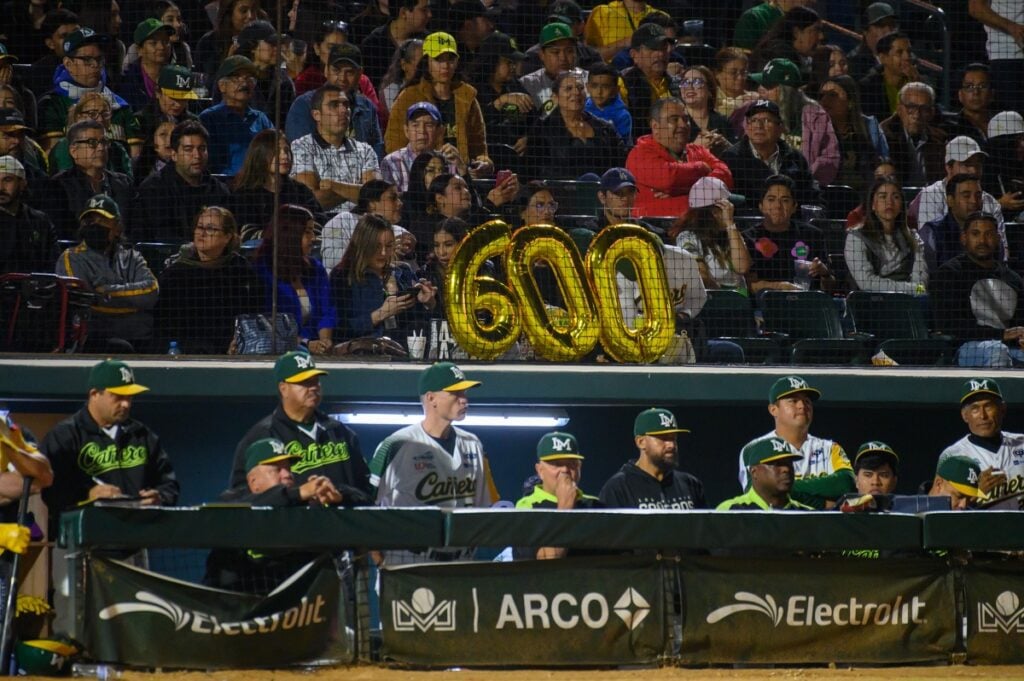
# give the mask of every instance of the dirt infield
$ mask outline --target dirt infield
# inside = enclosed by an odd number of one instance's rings
[[[156,679],[175,681],[442,681],[593,681],[681,681],[774,679],[780,681],[888,681],[894,679],[902,681],[943,681],[949,679],[1024,679],[1024,666],[947,666],[867,668],[845,667],[827,668],[697,669],[663,668],[653,669],[575,670],[473,670],[415,671],[372,666],[326,669],[313,672],[272,670],[264,671],[251,670],[152,674],[127,671],[122,678],[128,681],[152,681]]]

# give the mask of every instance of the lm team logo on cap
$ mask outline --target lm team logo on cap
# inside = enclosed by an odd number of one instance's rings
[[[787,379],[789,383],[792,390],[797,390],[810,388],[808,384],[803,378],[792,376]]]
[[[673,428],[677,427],[677,423],[674,415],[666,412],[662,412],[658,414],[661,426],[668,428]]]
[[[785,452],[789,450],[789,447],[787,442],[781,439],[775,438],[771,438],[770,442],[774,452]]]
[[[294,360],[297,368],[304,369],[315,367],[314,361],[311,355],[306,355],[303,353],[299,353],[294,356]]]
[[[129,384],[134,383],[134,378],[133,371],[129,367],[125,366],[120,366],[119,369],[121,380],[124,384]]]
[[[983,379],[981,380],[970,380],[969,383],[971,391],[989,391],[993,389],[988,379]]]
[[[573,448],[572,438],[564,438],[552,437],[551,444],[552,448],[557,452],[571,451]]]

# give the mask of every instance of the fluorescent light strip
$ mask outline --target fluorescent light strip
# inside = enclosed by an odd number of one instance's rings
[[[462,427],[556,428],[565,426],[570,421],[567,413],[559,409],[541,411],[530,409],[473,408],[458,425]],[[423,421],[423,415],[421,411],[411,408],[407,410],[382,408],[353,409],[331,415],[343,423],[355,425],[411,425]]]

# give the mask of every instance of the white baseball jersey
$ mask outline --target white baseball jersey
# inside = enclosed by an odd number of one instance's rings
[[[842,446],[834,441],[814,436],[809,434],[802,447],[798,449],[804,458],[794,462],[794,474],[796,480],[821,477],[833,474],[842,469],[852,470],[852,466]],[[739,479],[742,489],[746,490],[749,483],[747,470],[743,462],[743,451],[752,444],[771,437],[781,437],[774,430],[751,441],[741,449],[739,457]]]
[[[989,468],[1001,469],[1006,473],[1007,481],[989,492],[994,502],[986,507],[1004,510],[1024,510],[1024,454],[1024,434],[1002,432],[1002,442],[998,451],[993,452],[970,441],[970,436],[966,436],[945,449],[939,457],[939,463],[950,456],[962,456],[975,461],[983,471]]]

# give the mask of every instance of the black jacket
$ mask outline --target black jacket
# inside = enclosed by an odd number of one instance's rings
[[[195,217],[203,207],[213,205],[226,206],[230,194],[225,184],[208,173],[204,173],[198,186],[189,185],[178,173],[173,163],[168,163],[160,172],[147,178],[140,185],[137,198],[132,209],[132,221],[126,234],[134,242],[150,241],[155,242],[183,243],[191,240]]]
[[[924,186],[945,177],[945,149],[948,135],[940,128],[931,125],[927,129],[927,140],[922,148],[924,181],[919,185],[913,178],[915,165],[917,161],[916,156],[908,140],[901,120],[898,115],[894,115],[885,120],[880,120],[879,128],[886,138],[890,151],[890,157],[897,170],[897,176],[904,186]]]
[[[227,203],[233,214],[240,229],[247,225],[267,225],[273,216],[273,193],[261,187],[253,189],[233,189]],[[305,207],[317,217],[322,209],[313,192],[306,186],[285,175],[280,192],[279,205],[292,204]]]
[[[979,266],[964,253],[941,264],[929,284],[935,329],[942,333],[952,335],[958,343],[979,340],[1002,340],[1004,329],[1024,324],[1022,301],[1024,297],[1024,283],[1019,275],[1002,262],[996,260],[994,269],[986,269]],[[994,303],[999,300],[1016,302],[1013,310],[998,310]],[[1002,327],[991,326],[991,322],[998,319],[1003,323]],[[985,319],[978,318],[980,312]]]
[[[634,140],[651,133],[650,126],[650,110],[654,100],[653,91],[645,74],[638,67],[634,66],[623,71],[621,79],[625,86],[628,96],[628,108],[632,116],[633,122],[632,134]],[[669,94],[673,97],[680,97],[679,85],[667,75]]]
[[[305,424],[297,424],[287,416],[280,405],[272,413],[254,425],[238,444],[235,452],[229,486],[233,490],[247,487],[245,468],[245,452],[249,445],[259,439],[272,437],[284,442],[287,452],[297,454],[302,458],[291,466],[296,486],[300,486],[313,475],[324,475],[330,479],[343,497],[342,505],[350,507],[372,505],[374,497],[369,480],[370,473],[355,433],[343,424],[318,411],[315,415],[315,439],[299,428]]]
[[[50,517],[50,536],[54,538],[60,513],[67,510],[72,510],[88,498],[89,490],[100,482],[119,487],[126,496],[137,496],[143,489],[154,489],[159,492],[161,505],[170,506],[177,504],[180,487],[169,458],[156,434],[140,422],[130,418],[119,426],[116,439],[112,439],[102,430],[89,413],[86,406],[73,415],[57,424],[42,442],[40,450],[50,461],[54,474],[54,484],[43,492],[43,499],[48,506]]]
[[[673,509],[703,509],[707,507],[702,482],[691,474],[678,470],[674,470],[660,481],[636,466],[635,461],[630,461],[623,465],[621,469],[606,482],[599,495],[600,503],[609,508],[632,508],[658,510]]]
[[[45,206],[54,224],[59,239],[77,239],[78,227],[78,215],[84,208],[90,198],[100,193],[105,193],[116,201],[122,213],[122,223],[129,238],[134,238],[131,233],[131,221],[125,218],[134,197],[134,191],[131,180],[127,175],[105,169],[99,190],[94,189],[88,176],[76,166],[53,176],[47,185],[45,201],[34,202],[38,206]]]
[[[772,168],[755,156],[747,137],[745,134],[733,145],[724,151],[720,157],[728,166],[732,172],[734,183],[732,191],[746,197],[748,205],[758,205],[764,192],[764,181],[774,173]],[[795,197],[797,204],[820,204],[819,187],[810,170],[808,163],[799,150],[792,147],[780,137],[778,142],[780,161],[779,173],[786,175],[794,181],[796,193]]]
[[[603,172],[609,168],[624,166],[627,152],[623,141],[611,123],[586,113],[584,117],[594,130],[594,138],[584,141],[570,135],[560,114],[556,108],[551,114],[537,122],[529,133],[527,155],[531,179],[558,179],[575,180],[585,173]]]
[[[0,209],[0,274],[12,272],[43,272],[52,273],[59,253],[54,226],[46,214],[21,203],[15,215]]]

